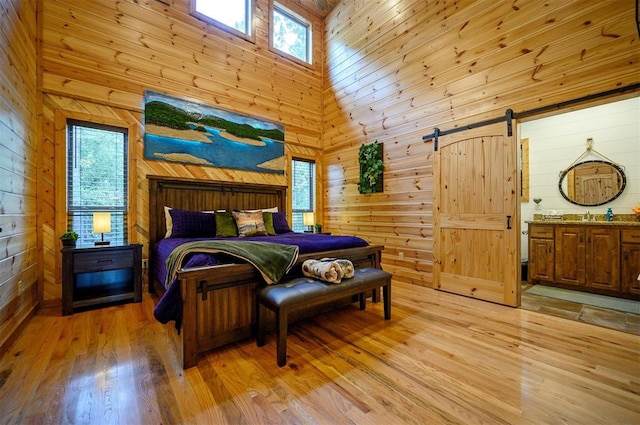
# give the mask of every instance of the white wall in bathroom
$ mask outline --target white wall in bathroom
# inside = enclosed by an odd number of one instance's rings
[[[565,214],[584,214],[587,210],[594,214],[604,214],[609,206],[615,214],[632,214],[631,208],[640,204],[640,97],[634,98],[527,122],[519,123],[519,138],[529,138],[529,150],[530,187],[529,202],[521,202],[521,229],[526,232],[527,228],[525,221],[533,219],[533,214],[548,210],[561,210]],[[627,180],[627,184],[623,194],[613,201],[599,207],[585,207],[572,204],[562,197],[558,189],[559,173],[570,166],[586,150],[588,138],[593,138],[593,149],[624,168]],[[527,236],[525,233],[522,237],[522,259],[528,259]],[[583,157],[581,161],[587,160],[604,159],[592,151],[588,156]],[[541,204],[537,205],[533,202],[533,198],[542,198]]]

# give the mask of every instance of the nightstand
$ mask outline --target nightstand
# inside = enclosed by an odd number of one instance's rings
[[[73,313],[75,309],[87,307],[104,305],[110,303],[124,301],[140,302],[142,298],[141,252],[142,244],[131,244],[120,246],[101,246],[81,248],[62,248],[62,315],[68,315]]]

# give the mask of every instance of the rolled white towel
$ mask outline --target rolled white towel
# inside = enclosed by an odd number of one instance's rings
[[[332,258],[323,258],[318,261],[329,262],[333,262],[331,261],[337,262],[341,269],[343,274],[343,278],[351,278],[354,276],[355,268],[350,260],[346,259]]]
[[[342,270],[339,264],[335,261],[326,261],[310,259],[303,262],[302,267],[303,274],[308,277],[315,278],[332,283],[340,283],[343,276]]]
[[[338,263],[341,269],[343,274],[343,278],[352,278],[354,275],[354,269],[355,271],[353,264],[350,260],[346,259],[330,259]],[[324,259],[320,260],[324,262]]]

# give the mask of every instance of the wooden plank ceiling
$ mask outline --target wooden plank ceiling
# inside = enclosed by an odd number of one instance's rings
[[[337,0],[293,0],[296,2],[302,7],[319,17],[324,18],[332,9],[337,2]]]

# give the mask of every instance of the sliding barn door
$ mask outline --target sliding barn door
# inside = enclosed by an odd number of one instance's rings
[[[520,263],[519,184],[517,159],[518,147],[514,136],[507,136],[507,126],[504,122],[439,137],[439,147],[434,156],[434,285],[437,289],[511,306],[518,306],[520,302]]]

